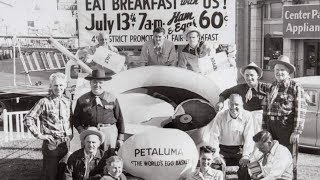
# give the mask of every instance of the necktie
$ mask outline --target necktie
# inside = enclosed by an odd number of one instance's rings
[[[270,153],[267,153],[263,155],[262,165],[265,166],[267,163],[267,159]]]
[[[162,50],[161,46],[155,46],[154,49],[155,50],[155,54],[160,55],[162,54]]]
[[[252,98],[252,88],[249,88],[246,94],[246,102],[250,101]]]
[[[278,94],[279,89],[279,85],[276,85],[272,90],[270,94],[269,103],[268,102],[269,109],[270,109],[272,105]]]
[[[97,96],[96,95],[95,100],[97,107],[98,105],[103,106],[101,100],[99,96]]]

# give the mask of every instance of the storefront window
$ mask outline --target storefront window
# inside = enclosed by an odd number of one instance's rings
[[[310,43],[305,43],[305,62],[304,67],[305,73],[303,73],[307,76],[311,76],[318,75],[320,74],[320,64],[318,58],[319,60],[320,54],[320,43],[318,42],[314,42]]]
[[[271,3],[270,6],[270,18],[282,18],[282,3]]]
[[[273,37],[269,34],[266,34],[264,37],[264,52],[263,65],[263,69],[270,70],[270,66],[268,64],[270,60],[273,60],[278,58],[283,52],[283,38],[281,37]]]

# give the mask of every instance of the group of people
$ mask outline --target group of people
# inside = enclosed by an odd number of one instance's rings
[[[296,171],[293,165],[297,146],[294,146],[298,141],[303,129],[306,110],[303,88],[293,81],[290,76],[295,70],[288,57],[280,56],[277,60],[271,61],[270,65],[274,70],[276,81],[272,84],[260,82],[262,71],[256,64],[252,63],[244,67],[240,71],[244,78],[246,83],[237,85],[222,92],[219,96],[219,102],[213,106],[219,112],[214,119],[208,124],[210,137],[209,146],[201,146],[200,151],[200,167],[190,179],[223,179],[223,172],[211,168],[212,161],[218,154],[226,165],[239,166],[238,175],[239,179],[294,179]],[[98,68],[85,78],[90,81],[91,91],[83,95],[77,100],[74,113],[72,114],[70,100],[63,96],[66,86],[66,76],[61,73],[55,73],[50,76],[50,89],[49,96],[41,99],[29,112],[25,117],[24,124],[36,138],[43,140],[42,150],[43,156],[43,179],[126,179],[122,173],[123,163],[121,158],[116,156],[116,152],[124,142],[124,123],[120,107],[116,97],[103,89],[105,81],[112,79],[113,71],[106,69]],[[141,54],[141,58],[146,60],[147,65],[171,65],[185,67],[197,71],[197,60],[204,53],[211,53],[200,39],[201,33],[195,27],[189,27],[184,34],[189,43],[182,51],[178,59],[173,43],[164,38],[165,30],[160,27],[155,29],[153,39],[143,45]],[[69,155],[70,141],[73,137],[72,127],[76,128],[80,135],[81,148]],[[252,173],[250,169],[253,162],[259,162],[261,169],[260,173]],[[261,118],[253,117],[252,112],[260,109],[263,113]],[[225,99],[229,99],[228,108],[224,108]],[[35,122],[40,118],[40,131]]]
[[[219,101],[215,106],[216,110],[219,111],[214,120],[209,123],[210,143],[217,152],[222,156],[225,161],[226,165],[239,166],[238,175],[238,179],[297,179],[297,173],[296,165],[297,161],[299,136],[302,134],[305,118],[307,105],[305,100],[303,88],[290,78],[290,74],[294,73],[295,67],[290,63],[290,59],[286,56],[282,55],[276,60],[271,61],[269,64],[273,68],[276,81],[270,84],[258,81],[262,76],[262,71],[256,64],[252,63],[242,68],[241,71],[246,83],[237,85],[222,92],[219,96]],[[260,173],[250,173],[250,167],[252,162],[257,162],[261,168]],[[253,111],[262,110],[262,116],[253,116]],[[224,101],[229,98],[228,108],[223,110]]]
[[[124,139],[124,124],[118,102],[114,96],[103,89],[103,84],[112,78],[113,73],[111,70],[106,72],[103,69],[93,70],[92,75],[88,75],[85,79],[90,81],[91,91],[81,96],[77,101],[74,113],[71,113],[71,101],[64,96],[64,92],[67,84],[66,76],[62,73],[55,73],[50,76],[50,87],[49,96],[41,99],[36,104],[25,117],[24,124],[36,138],[43,140],[42,150],[43,158],[43,172],[42,179],[50,180],[61,179],[69,180],[98,179],[125,179],[122,170],[123,163],[121,158],[116,156],[116,152],[122,144]],[[73,137],[72,127],[76,128],[80,135],[81,144],[81,148],[70,155],[70,142]],[[38,118],[40,121],[40,129],[36,123]]]
[[[216,50],[217,47],[213,46],[215,45],[201,40],[202,34],[200,30],[194,26],[189,26],[183,33],[184,38],[187,40],[188,44],[183,48],[179,54],[178,54],[174,43],[165,38],[165,29],[161,27],[158,27],[153,30],[153,38],[145,43],[142,47],[141,51],[140,60],[145,63],[146,66],[155,65],[174,66],[188,69],[196,72],[200,72],[198,63],[198,59],[203,57],[207,55],[212,55]]]

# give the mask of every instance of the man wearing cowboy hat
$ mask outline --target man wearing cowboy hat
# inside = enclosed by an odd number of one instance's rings
[[[219,102],[215,105],[216,111],[220,111],[224,106],[224,101],[229,98],[231,94],[235,93],[240,95],[241,96],[244,103],[244,109],[250,111],[255,111],[262,110],[262,106],[261,104],[266,95],[266,92],[270,86],[270,84],[261,82],[258,80],[262,77],[263,73],[261,68],[257,66],[254,62],[251,62],[250,64],[242,68],[241,68],[240,72],[241,74],[244,78],[246,83],[240,84],[225,90],[219,95]],[[260,114],[259,118],[253,118],[255,119],[254,124],[255,122],[255,133],[259,132],[261,129],[262,118],[261,115],[261,111]]]
[[[295,146],[295,150],[293,144],[298,142],[304,126],[307,105],[305,99],[304,95],[304,91],[302,87],[290,78],[290,74],[295,73],[295,67],[290,63],[290,59],[286,56],[282,55],[276,60],[273,60],[268,63],[274,71],[276,81],[272,83],[271,88],[267,92],[265,101],[265,105],[263,107],[263,120],[262,127],[267,130],[271,133],[274,139],[279,141],[279,143],[285,146],[289,149],[291,153],[297,152],[297,146]]]
[[[99,171],[100,164],[99,163],[103,157],[104,153],[99,147],[104,141],[105,139],[105,135],[95,127],[89,127],[89,128],[81,132],[80,137],[81,142],[84,144],[84,147],[72,153],[68,159],[67,166],[64,175],[64,180],[82,180],[89,179],[89,176],[96,174],[94,173]]]
[[[197,72],[201,72],[200,71],[198,63],[198,58],[204,57],[206,55],[210,53],[210,51],[208,51],[212,48],[208,48],[209,45],[205,42],[200,40],[202,34],[200,30],[197,27],[193,26],[189,26],[185,31],[183,34],[185,39],[189,42],[188,43],[182,50],[180,54],[178,63],[178,67],[186,68]]]
[[[158,27],[153,30],[153,39],[149,40],[143,44],[140,57],[141,61],[142,61],[146,63],[146,65],[159,65],[172,66],[176,66],[177,60],[177,55],[175,47],[173,42],[170,41],[165,38],[165,29],[162,27]]]
[[[271,88],[267,91],[266,100],[266,104],[264,107],[264,111],[263,128],[268,130],[272,135],[274,139],[278,140],[280,144],[282,144],[288,148],[292,153],[292,143],[299,139],[299,137],[302,132],[304,124],[306,111],[306,106],[303,88],[289,77],[291,73],[295,72],[295,67],[290,63],[290,59],[286,56],[282,55],[276,60],[270,61],[269,64],[274,71],[274,73],[276,80],[271,86]]]
[[[123,142],[124,136],[124,124],[119,104],[114,95],[104,90],[104,85],[105,81],[112,79],[114,72],[108,69],[106,71],[100,69],[96,70],[93,70],[92,74],[84,78],[90,81],[91,91],[81,96],[77,101],[74,113],[73,119],[73,123],[79,133],[88,128],[89,127],[97,127],[101,131],[105,133],[106,139],[103,145],[104,150],[110,150],[112,154],[116,148],[121,146]]]

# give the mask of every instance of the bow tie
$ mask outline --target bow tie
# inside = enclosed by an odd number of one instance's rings
[[[95,96],[95,100],[97,107],[98,105],[103,106],[101,100],[99,96]]]

